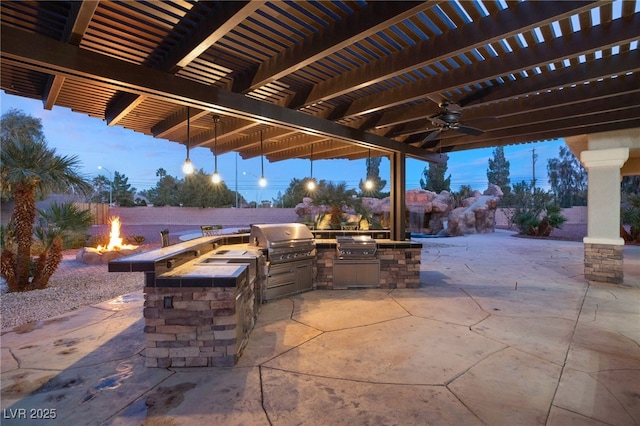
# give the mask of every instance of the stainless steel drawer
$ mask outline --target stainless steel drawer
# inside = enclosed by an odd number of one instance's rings
[[[380,286],[380,263],[379,259],[355,260],[335,259],[333,265],[333,289],[340,289],[366,287],[376,288]]]

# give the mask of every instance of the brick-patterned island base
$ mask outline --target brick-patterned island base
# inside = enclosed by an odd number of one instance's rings
[[[619,284],[623,284],[623,245],[596,244],[588,243],[584,243],[584,278],[590,281],[605,282]]]
[[[376,257],[380,262],[380,283],[379,288],[387,289],[404,288],[420,288],[421,243],[410,242],[378,241]],[[336,243],[326,240],[321,242],[316,242],[317,253],[316,258],[316,279],[315,288],[320,289],[333,289],[333,265],[336,255]]]
[[[229,367],[235,364],[248,340],[249,334],[253,327],[257,316],[255,301],[256,297],[254,285],[259,283],[248,283],[246,270],[239,280],[237,286],[219,287],[144,287],[145,305],[144,311],[146,343],[145,362],[146,367]]]

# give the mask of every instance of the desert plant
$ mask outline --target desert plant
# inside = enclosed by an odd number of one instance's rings
[[[520,234],[534,236],[539,236],[548,237],[555,228],[560,228],[567,219],[561,213],[561,208],[553,204],[547,204],[542,210],[538,211],[523,209],[519,212],[514,214],[513,220],[519,230]]]
[[[345,209],[355,206],[357,202],[356,195],[356,191],[352,189],[347,189],[346,183],[342,182],[337,184],[331,182],[317,191],[312,198],[314,205],[319,206],[323,205],[329,207],[329,213],[331,216],[330,222],[333,229],[340,229],[342,218],[342,214]]]
[[[141,235],[135,235],[128,238],[130,241],[137,245],[141,245],[146,239],[147,238]]]
[[[77,248],[84,246],[86,232],[93,223],[93,217],[90,211],[79,209],[75,203],[59,203],[54,202],[47,210],[38,210],[40,217],[40,227],[53,231],[57,230],[63,241],[63,248]]]
[[[561,214],[561,208],[557,205],[551,202],[552,198],[551,194],[539,188],[533,188],[524,181],[514,186],[513,195],[516,205],[514,208],[509,210],[507,214],[510,224],[515,226],[521,235],[542,236],[549,236],[553,229],[559,228],[567,220]]]
[[[15,232],[15,249],[5,247],[2,252],[0,267],[0,274],[6,281],[10,291],[25,291],[34,289],[34,285],[46,285],[46,281],[37,280],[35,284],[30,280],[31,249],[34,232],[33,228],[36,215],[35,194],[44,195],[55,190],[84,192],[90,190],[90,184],[76,171],[80,160],[75,156],[57,156],[55,150],[47,147],[40,120],[29,116],[20,111],[11,110],[2,116],[0,129],[1,149],[0,175],[3,177],[0,183],[3,194],[11,194],[15,204],[11,219]],[[42,268],[43,277],[58,265],[56,251],[62,247],[62,237],[52,239],[49,248],[54,251],[49,261],[45,252],[38,258],[36,268]]]

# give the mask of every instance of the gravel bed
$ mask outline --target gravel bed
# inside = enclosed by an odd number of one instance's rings
[[[49,286],[45,289],[19,293],[7,293],[3,291],[0,297],[1,329],[4,330],[31,322],[44,320],[86,306],[113,299],[121,295],[143,290],[144,278],[144,273],[120,273],[116,274],[105,271],[86,274],[65,274],[65,276],[53,276],[49,282]]]

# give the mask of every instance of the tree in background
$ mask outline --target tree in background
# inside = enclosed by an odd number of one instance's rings
[[[128,178],[124,174],[120,174],[118,171],[114,171],[113,185],[112,192],[112,196],[113,202],[120,206],[127,207],[135,206],[134,197],[137,188],[130,187],[132,186],[128,183]]]
[[[420,179],[421,188],[427,190],[438,193],[446,190],[450,192],[450,188],[451,174],[445,180],[445,175],[448,167],[446,162],[442,163],[429,163],[429,166],[424,168],[423,173],[423,178]]]
[[[389,192],[382,192],[388,181],[380,179],[380,170],[379,170],[382,159],[382,157],[375,157],[367,158],[366,163],[366,177],[373,182],[373,189],[369,190],[365,188],[365,180],[361,179],[359,183],[360,195],[361,196],[376,198],[383,198],[389,195]]]
[[[504,194],[502,202],[508,206],[511,201],[510,170],[510,162],[506,160],[503,147],[499,146],[494,149],[493,154],[493,158],[488,160],[487,178],[489,184],[493,184],[499,186]]]
[[[284,193],[285,194],[279,193],[277,198],[273,199],[273,204],[278,207],[291,208],[302,202],[304,197],[312,197],[315,192],[321,190],[321,185],[325,185],[324,181],[317,182],[316,187],[313,193],[308,190],[306,185],[307,183],[307,178],[303,179],[293,178]]]
[[[79,161],[77,156],[59,156],[54,149],[48,149],[40,119],[29,116],[21,111],[11,109],[0,118],[0,140],[1,144],[0,183],[3,194],[10,194],[15,204],[9,225],[13,229],[14,245],[3,245],[0,263],[0,274],[6,281],[10,291],[25,291],[46,287],[49,279],[62,259],[63,242],[60,235],[54,235],[50,243],[40,254],[33,265],[33,279],[29,279],[32,265],[31,250],[33,242],[35,220],[37,211],[35,204],[36,196],[42,197],[54,191],[71,193],[76,192],[88,193],[92,187],[78,171]]]
[[[105,175],[99,175],[93,178],[91,182],[93,189],[92,193],[89,199],[90,202],[99,203],[108,203],[109,199],[111,182]]]
[[[548,159],[547,170],[551,189],[555,196],[556,201],[561,207],[582,206],[586,205],[587,201],[587,172],[567,146],[561,146],[559,150],[559,158]]]
[[[213,184],[210,175],[205,173],[203,169],[199,169],[194,173],[187,176],[180,187],[179,198],[179,203],[186,207],[230,207],[235,205],[235,193],[229,190],[224,182]]]
[[[148,190],[141,191],[140,194],[147,198],[155,206],[161,207],[162,206],[179,206],[179,195],[182,183],[183,182],[174,177],[167,175],[166,169],[160,168],[156,171],[156,175],[159,179],[155,186]]]
[[[621,192],[624,194],[640,194],[640,176],[623,176],[621,183]]]

